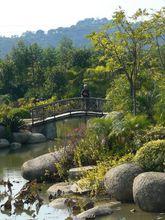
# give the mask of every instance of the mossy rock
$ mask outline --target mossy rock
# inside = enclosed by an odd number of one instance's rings
[[[164,172],[165,170],[165,139],[161,140],[151,141],[143,145],[137,152],[135,156],[134,160],[143,167],[145,171],[153,171]]]

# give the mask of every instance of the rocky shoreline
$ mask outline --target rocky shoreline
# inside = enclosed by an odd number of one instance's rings
[[[23,144],[33,144],[46,142],[46,138],[43,134],[39,133],[33,133],[27,130],[21,130],[18,132],[14,132],[9,135],[9,138],[5,133],[5,127],[1,125],[0,126],[0,149],[10,148],[13,149],[17,149],[21,148]]]
[[[104,184],[106,195],[109,199],[115,199],[117,203],[116,204],[128,202],[131,203],[136,203],[142,210],[150,212],[165,212],[165,173],[157,172],[144,172],[142,168],[138,165],[133,163],[125,163],[110,169],[106,174],[104,180]],[[58,174],[58,170],[56,170],[54,164],[62,159],[66,152],[62,149],[53,153],[49,153],[33,159],[24,163],[22,167],[22,173],[23,177],[29,180],[36,179],[39,181],[42,181],[41,175],[46,181],[52,181],[56,183],[48,189],[49,198],[51,199],[50,205],[55,206],[53,207],[65,206],[66,200],[71,198],[67,196],[73,195],[77,195],[82,196],[86,194],[90,193],[90,189],[84,189],[79,186],[75,180],[75,176],[78,180],[83,174],[85,169],[86,170],[95,168],[91,166],[74,168],[70,167],[68,171],[70,178],[65,182],[61,182],[60,177]],[[77,219],[85,219],[91,216],[97,216],[111,214],[114,210],[111,208],[107,208],[107,204],[101,208],[95,205],[88,210],[84,210],[83,213],[77,215]],[[72,159],[72,153],[68,150],[68,160]],[[45,170],[49,170],[49,174],[46,178],[44,178]],[[50,169],[53,165],[54,169]],[[111,206],[111,202],[107,203]],[[51,179],[53,175],[55,178]]]
[[[104,195],[99,196],[108,198],[108,203],[98,204],[89,199],[89,195],[92,189],[88,188],[82,187],[78,180],[88,171],[94,170],[97,166],[88,164],[88,166],[80,167],[74,167],[73,161],[74,153],[74,148],[70,146],[66,146],[57,151],[45,154],[27,161],[22,165],[21,170],[23,178],[30,181],[36,180],[38,182],[48,182],[55,183],[47,191],[50,201],[50,205],[56,208],[69,207],[76,218],[74,219],[86,219],[98,216],[107,215],[111,215],[116,207],[123,203],[136,203],[142,211],[165,213],[165,172],[146,172],[141,166],[134,162],[121,164],[108,170],[103,181]],[[6,136],[4,136],[4,131],[5,129],[1,124],[0,129],[0,149],[8,148],[15,149],[19,149],[25,144],[33,144],[46,142],[46,137],[40,133],[33,133],[27,130],[21,130],[18,132],[13,132],[10,136],[10,140],[7,140]],[[65,163],[63,168],[67,173],[66,179],[62,178],[59,171],[58,166],[65,158]],[[84,206],[75,204],[84,204],[84,194],[88,199]]]

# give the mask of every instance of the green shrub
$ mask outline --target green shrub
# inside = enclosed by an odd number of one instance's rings
[[[112,81],[110,89],[107,92],[106,99],[111,100],[111,109],[114,109],[118,111],[131,112],[131,101],[130,97],[129,84],[125,76],[121,75],[120,75]]]
[[[101,141],[99,136],[94,134],[88,134],[79,142],[75,151],[74,158],[75,164],[79,166],[84,165],[89,165],[96,164],[96,161],[100,159],[104,155],[106,155],[107,151],[105,144]]]
[[[0,95],[0,102],[1,106],[3,104],[9,105],[11,101],[11,96],[8,94],[4,95]]]
[[[135,130],[146,129],[150,124],[149,120],[148,120],[146,115],[138,115],[134,116],[130,114],[128,114],[125,116],[125,120],[127,124],[126,125],[130,131],[131,129]]]
[[[76,152],[75,150],[75,155],[74,160],[75,158],[75,164],[82,165],[96,164],[96,161],[103,157],[105,156],[103,155],[107,155],[109,149],[107,144],[108,138],[109,129],[111,129],[111,121],[110,119],[100,118],[96,118],[88,121],[87,128],[84,137],[81,139],[77,145]]]
[[[126,154],[132,152],[136,152],[142,144],[141,140],[144,135],[144,131],[149,127],[150,123],[145,115],[132,116],[131,114],[126,115],[125,117],[121,114],[111,114],[105,118],[98,118],[89,120],[85,136],[78,144],[75,154],[75,158],[76,164],[81,165],[95,164],[99,160],[107,158],[109,156],[117,156],[121,157]]]
[[[31,117],[30,112],[30,111],[24,108],[13,108],[9,111],[8,115],[10,118],[15,117],[17,117],[21,119],[30,118]]]
[[[108,136],[109,140],[109,142],[114,153],[115,154],[122,150],[122,152],[125,148],[125,153],[129,153],[128,152],[133,150],[136,149],[141,146],[141,137],[143,136],[144,132],[144,131],[150,124],[150,123],[145,115],[142,115],[134,116],[130,114],[127,114],[124,118],[120,119],[117,118],[113,120],[112,124],[111,131]]]
[[[11,136],[9,135],[11,132],[15,132],[19,130],[21,126],[23,126],[24,125],[23,118],[29,117],[29,113],[30,114],[26,109],[20,108],[13,108],[8,107],[1,109],[2,110],[0,114],[0,121],[5,127],[7,131],[6,134],[6,136]]]
[[[109,133],[111,129],[112,123],[112,119],[110,118],[95,118],[90,120],[89,121],[87,127],[89,133],[91,134],[95,134],[101,136],[108,136]]]
[[[24,123],[22,119],[15,115],[10,116],[8,115],[9,116],[4,116],[2,120],[1,121],[2,124],[7,128],[8,128],[9,131],[9,128],[11,132],[16,132],[20,130],[18,129],[22,128],[20,127],[24,125]]]
[[[160,79],[159,77],[157,83],[158,89],[157,96],[155,98],[156,104],[155,102],[154,109],[154,118],[158,124],[159,123],[161,125],[165,126],[165,85],[164,87],[165,83],[165,77],[162,76],[164,75],[160,76]]]
[[[163,140],[161,140],[151,141],[143,145],[137,152],[135,156],[134,160],[143,167],[145,171],[156,171],[163,172],[165,169],[165,139]]]

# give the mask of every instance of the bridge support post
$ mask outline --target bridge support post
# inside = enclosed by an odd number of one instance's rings
[[[46,123],[40,124],[38,125],[33,127],[32,130],[32,132],[42,133],[48,140],[52,140],[56,138],[57,136],[56,122],[48,122],[50,123]]]

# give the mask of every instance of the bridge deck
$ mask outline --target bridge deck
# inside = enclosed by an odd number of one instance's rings
[[[109,101],[111,100],[105,100],[105,99],[90,97],[92,98],[86,98],[76,97],[78,98],[73,98],[64,100],[60,100],[55,102],[44,105],[37,106],[31,109],[31,113],[32,119],[31,117],[31,122],[28,122],[28,125],[36,126],[40,124],[50,122],[50,121],[63,120],[69,117],[75,117],[87,116],[98,117],[108,114],[105,112],[109,112]]]
[[[25,123],[30,126],[37,126],[41,124],[51,122],[53,121],[64,120],[71,117],[85,117],[83,116],[90,117],[99,117],[107,115],[107,113],[105,112],[100,112],[84,111],[77,111],[73,112],[69,112],[58,115],[45,118],[43,122],[43,120],[37,120],[36,118],[35,123],[34,121],[32,125],[32,120],[30,119],[25,120]]]

